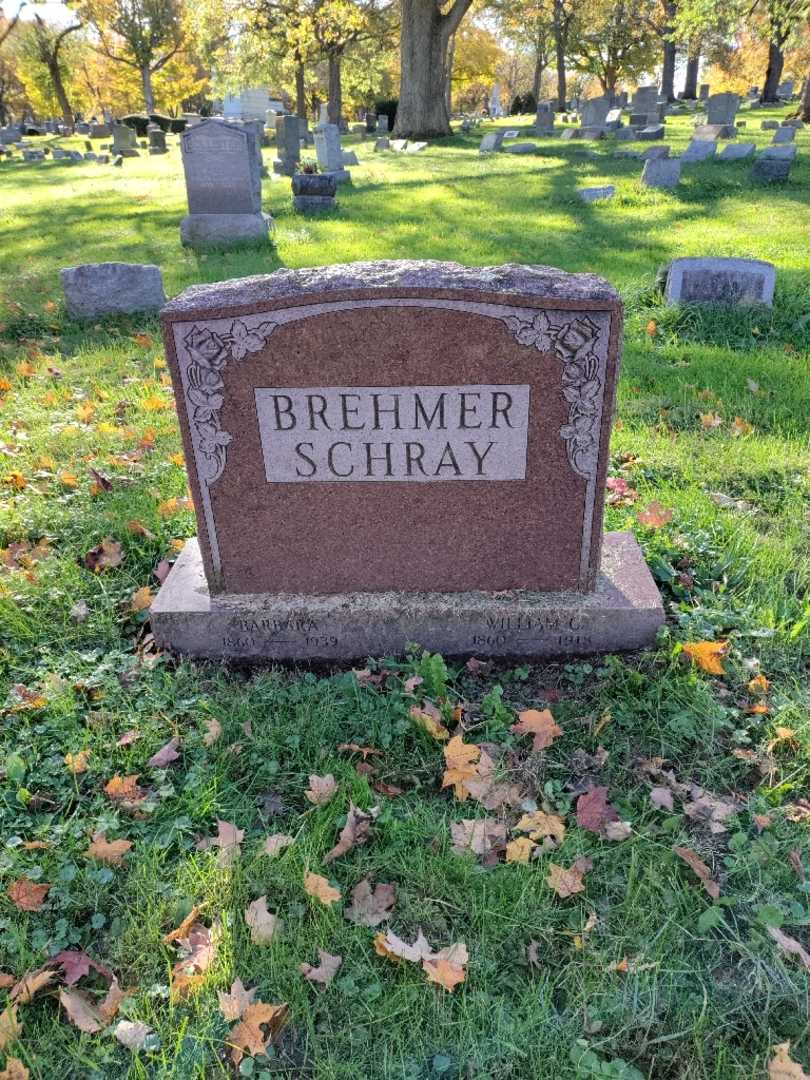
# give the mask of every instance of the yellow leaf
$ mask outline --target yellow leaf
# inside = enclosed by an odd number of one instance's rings
[[[774,1055],[768,1065],[768,1080],[810,1080],[810,1078],[799,1063],[795,1062],[790,1056],[790,1042],[774,1045],[773,1050]]]
[[[410,718],[437,741],[444,741],[449,739],[449,732],[442,720],[440,710],[431,702],[426,700],[421,706],[412,706],[409,711]]]
[[[521,837],[509,842],[506,847],[506,862],[528,864],[536,844],[530,839],[526,837]]]
[[[146,411],[154,412],[164,410],[169,408],[169,403],[166,399],[155,394],[151,394],[141,401],[141,407]]]
[[[27,485],[27,479],[18,471],[14,471],[6,476],[6,482],[13,490],[21,491],[25,489]]]
[[[58,475],[58,482],[64,487],[71,489],[75,489],[78,485],[78,479],[74,474],[62,471]]]
[[[64,760],[70,772],[75,775],[83,773],[87,770],[87,764],[90,753],[90,749],[84,749],[75,754],[69,753],[65,755]]]
[[[442,788],[453,785],[455,797],[459,800],[464,802],[470,793],[465,785],[465,781],[474,780],[479,776],[478,770],[474,764],[481,758],[481,751],[479,747],[473,744],[465,744],[460,735],[452,738],[444,750],[444,755],[447,766],[442,781]]]
[[[683,644],[683,651],[701,670],[709,674],[724,675],[725,670],[720,659],[726,654],[728,647],[728,641],[703,641]]]
[[[310,872],[306,872],[304,880],[304,889],[311,896],[321,901],[323,904],[328,906],[340,900],[342,895],[339,890],[330,885],[328,881],[325,877]]]
[[[143,586],[134,593],[131,599],[131,611],[135,613],[148,610],[154,598],[151,588],[148,586]]]
[[[524,814],[515,827],[515,831],[528,832],[532,841],[537,841],[550,836],[560,845],[563,841],[565,836],[566,828],[562,818],[554,814],[549,814],[539,810],[530,813]]]
[[[516,734],[533,734],[533,751],[539,751],[545,749],[552,745],[555,739],[563,734],[562,730],[556,723],[550,710],[546,709],[542,710],[529,709],[518,713],[519,722],[513,725],[510,730]]]
[[[80,422],[87,423],[91,420],[95,413],[95,406],[92,402],[86,401],[79,405],[76,410],[76,415]]]
[[[459,966],[444,958],[438,957],[437,959],[423,960],[422,967],[429,981],[434,982],[450,992],[454,990],[455,986],[465,981],[466,973],[463,967]]]
[[[16,373],[22,378],[32,378],[36,373],[35,369],[28,361],[21,361],[16,367]]]
[[[183,453],[179,452],[177,453],[169,454],[169,461],[178,466],[184,467],[185,463],[185,459]]]

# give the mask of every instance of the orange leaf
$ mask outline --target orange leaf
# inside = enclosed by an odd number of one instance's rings
[[[688,848],[675,846],[673,850],[693,871],[700,880],[708,894],[715,900],[719,899],[720,891],[719,884],[712,879],[710,870],[696,852]]]
[[[455,986],[465,981],[466,973],[463,967],[459,966],[444,958],[438,958],[434,960],[423,960],[422,967],[429,981],[434,982],[450,992],[454,990]]]
[[[653,500],[644,510],[637,512],[636,517],[637,521],[642,525],[651,529],[656,530],[671,522],[673,517],[673,510],[664,507],[659,501]]]
[[[464,802],[470,793],[465,785],[466,781],[478,779],[479,774],[476,764],[481,758],[481,751],[479,747],[473,744],[465,744],[461,736],[456,735],[449,742],[443,751],[447,767],[443,775],[442,788],[453,785],[455,797],[459,800]]]
[[[112,865],[123,865],[123,855],[133,846],[131,841],[121,839],[108,842],[103,832],[96,832],[92,838],[92,842],[85,853],[86,857]]]
[[[736,415],[730,426],[730,434],[734,437],[738,437],[751,434],[753,431],[753,425]]]
[[[546,879],[547,884],[563,899],[585,890],[584,875],[591,867],[591,860],[579,857],[569,869],[553,863],[549,863],[549,873]]]
[[[87,770],[87,764],[90,754],[90,749],[83,749],[75,754],[69,753],[64,756],[64,760],[69,772],[75,775],[83,773]]]
[[[145,333],[136,333],[132,335],[132,339],[140,348],[151,348],[153,344],[153,340],[151,336]]]
[[[720,659],[726,654],[728,648],[728,641],[702,641],[683,644],[683,653],[704,672],[715,675],[725,675],[725,670]]]
[[[24,877],[8,885],[7,894],[18,909],[31,912],[38,912],[42,907],[51,885],[46,883],[36,883]]]
[[[715,412],[699,413],[701,425],[704,430],[711,430],[722,426],[723,421],[721,416]]]
[[[532,750],[537,751],[545,749],[552,745],[555,739],[563,734],[563,730],[557,725],[550,710],[546,709],[542,710],[529,709],[518,713],[519,722],[511,726],[511,731],[516,734],[531,734],[534,738]]]
[[[311,896],[319,900],[325,905],[330,905],[340,900],[341,896],[340,890],[331,886],[325,877],[310,872],[306,872],[304,880],[304,889]]]

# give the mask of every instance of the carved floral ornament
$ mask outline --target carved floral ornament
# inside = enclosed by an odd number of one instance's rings
[[[532,315],[522,316],[499,316],[521,345],[534,348],[543,353],[552,352],[562,363],[562,392],[569,405],[569,421],[560,430],[560,436],[565,441],[570,464],[577,473],[587,479],[594,478],[597,460],[603,384],[602,365],[595,351],[601,330],[586,314],[559,312],[553,319],[543,310]],[[187,407],[193,442],[201,466],[199,478],[211,486],[223,472],[226,461],[226,449],[234,437],[221,428],[220,415],[224,400],[224,369],[230,361],[238,362],[261,350],[279,323],[269,319],[250,329],[242,320],[235,320],[226,331],[217,332],[204,325],[194,324],[182,340],[189,358],[185,369]]]

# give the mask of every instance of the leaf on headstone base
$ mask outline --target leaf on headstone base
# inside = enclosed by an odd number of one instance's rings
[[[683,653],[701,670],[708,674],[717,675],[724,675],[725,671],[721,659],[728,652],[728,641],[701,641],[685,643],[682,648]]]
[[[245,1010],[240,1021],[230,1032],[229,1040],[233,1047],[230,1055],[235,1065],[239,1065],[245,1053],[253,1056],[265,1053],[268,1047],[283,1028],[287,1020],[289,1010],[287,1004],[271,1005],[260,1002],[253,1002]]]
[[[157,768],[165,768],[179,757],[178,747],[180,743],[179,737],[175,736],[152,756],[147,763],[148,767]]]
[[[504,850],[506,846],[506,824],[492,819],[466,819],[461,821],[451,822],[452,850],[458,854],[472,853],[481,856],[488,856],[491,852]]]
[[[450,738],[450,734],[443,721],[441,712],[433,703],[426,699],[420,706],[413,705],[409,710],[409,715],[414,722],[431,736],[438,741],[445,741]]]
[[[225,1019],[232,1022],[238,1020],[247,1008],[252,1003],[256,993],[255,989],[246,990],[241,980],[237,979],[233,983],[229,992],[218,991],[218,997],[220,1012]]]
[[[806,971],[810,971],[810,955],[800,942],[773,926],[768,926],[767,932],[786,955],[794,956]]]
[[[372,816],[362,811],[350,802],[346,823],[341,831],[337,844],[323,857],[323,863],[327,864],[344,855],[354,847],[365,843],[368,837]]]
[[[153,1029],[145,1023],[122,1020],[116,1025],[113,1033],[118,1041],[128,1049],[133,1051],[142,1049],[147,1041],[154,1033]]]
[[[13,1004],[9,1004],[0,1014],[0,1050],[4,1050],[7,1045],[19,1038],[22,1030],[22,1024],[18,1021],[17,1014],[17,1006]]]
[[[131,841],[121,839],[108,842],[103,832],[98,832],[93,835],[91,844],[85,853],[85,857],[113,865],[123,865],[123,856],[133,845]]]
[[[549,872],[546,882],[562,900],[585,890],[584,876],[592,866],[591,860],[580,856],[569,869],[553,863],[549,863]]]
[[[11,883],[6,890],[9,898],[20,911],[37,912],[42,908],[51,885],[47,883],[36,883],[24,877]]]
[[[312,982],[317,982],[325,987],[329,985],[342,964],[342,957],[338,955],[332,955],[322,949],[318,949],[319,965],[315,967],[305,962],[299,964],[299,969],[306,979]]]
[[[294,837],[286,834],[277,833],[267,837],[263,847],[264,853],[271,857],[275,857],[279,854],[287,847],[294,843]]]
[[[696,852],[688,848],[675,846],[673,850],[693,871],[700,880],[706,892],[716,901],[720,895],[720,888],[718,883],[712,879],[709,868]]]
[[[331,773],[324,776],[319,776],[315,774],[310,774],[309,779],[310,786],[304,793],[306,798],[315,805],[320,806],[327,804],[333,797],[337,789],[337,783],[334,776]]]
[[[790,1042],[775,1045],[772,1049],[773,1056],[768,1065],[768,1080],[810,1080],[810,1076],[804,1070],[801,1065],[790,1057]]]
[[[607,802],[607,794],[608,790],[606,786],[594,786],[578,798],[576,812],[577,822],[580,827],[601,836],[605,836],[605,829],[608,823],[617,821],[619,817],[618,812]]]
[[[304,890],[311,896],[319,900],[325,905],[329,905],[340,900],[341,896],[340,890],[330,885],[328,880],[324,877],[311,872],[306,872],[304,880]]]
[[[368,878],[364,878],[356,885],[351,894],[352,903],[344,909],[344,917],[358,925],[376,926],[390,917],[396,898],[396,886],[392,884],[381,883],[372,888]]]
[[[248,905],[245,911],[245,920],[251,932],[251,939],[254,944],[263,945],[270,944],[281,926],[281,922],[275,914],[269,912],[267,905],[267,896],[263,895]]]
[[[533,735],[533,741],[532,749],[536,752],[546,749],[551,746],[556,739],[563,734],[563,730],[556,723],[550,710],[546,709],[542,710],[529,709],[518,713],[518,723],[511,726],[510,730],[514,733],[520,735]]]

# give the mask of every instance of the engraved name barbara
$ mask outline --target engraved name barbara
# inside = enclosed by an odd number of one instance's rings
[[[436,386],[256,388],[255,398],[267,482],[271,483],[393,481],[427,482],[449,480],[497,481],[525,479],[530,389],[528,385],[466,385],[462,386]]]

